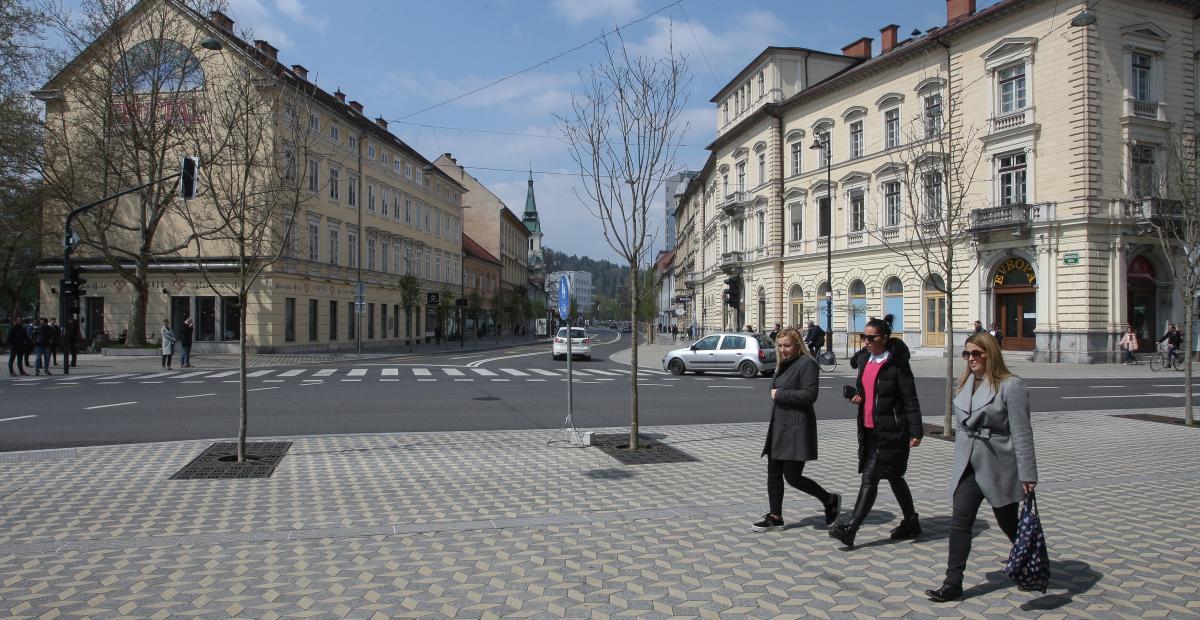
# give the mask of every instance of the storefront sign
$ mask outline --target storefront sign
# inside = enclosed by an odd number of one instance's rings
[[[1071,266],[1076,265],[1080,263],[1080,258],[1078,252],[1068,252],[1063,255],[1063,264],[1067,266]]]
[[[1037,278],[1036,273],[1030,264],[1026,260],[1019,258],[1012,258],[1003,262],[997,269],[993,281],[994,286],[1001,287],[1007,284],[1015,284],[1022,285],[1025,283],[1008,282],[1010,272],[1018,272],[1024,274],[1029,286],[1036,286]]]

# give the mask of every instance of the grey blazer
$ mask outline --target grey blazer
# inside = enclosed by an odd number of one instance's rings
[[[976,379],[972,374],[953,400],[956,428],[954,472],[950,488],[951,502],[955,490],[969,464],[973,466],[976,480],[990,505],[998,507],[1021,501],[1024,496],[1021,481],[1036,482],[1038,478],[1026,385],[1020,377],[1012,376],[1001,382],[997,392],[989,382],[984,381],[972,392]]]

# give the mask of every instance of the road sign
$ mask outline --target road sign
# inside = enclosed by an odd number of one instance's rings
[[[1079,254],[1076,252],[1068,252],[1063,255],[1063,264],[1067,266],[1075,265],[1079,264],[1080,260]]]
[[[564,275],[560,277],[558,293],[558,311],[560,318],[564,320],[568,319],[570,304],[570,281],[568,276]]]
[[[440,300],[440,294],[437,292],[428,292],[427,295],[427,305],[435,305],[439,304]]]

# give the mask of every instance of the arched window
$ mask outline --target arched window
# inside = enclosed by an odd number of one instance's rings
[[[832,300],[830,294],[831,290],[828,282],[822,282],[818,288],[818,318],[817,322],[820,327],[826,331],[830,331],[830,305]]]
[[[803,294],[803,289],[797,284],[791,287],[788,294],[789,304],[789,326],[798,328],[802,328],[805,324]]]
[[[867,307],[865,284],[860,280],[855,280],[851,282],[848,291],[848,318],[852,326],[852,330],[856,332],[861,332],[865,327]]]
[[[904,312],[903,285],[899,278],[895,277],[891,277],[886,280],[883,287],[883,307],[884,315],[891,314],[893,317],[893,331],[897,333],[903,332],[904,328]]]
[[[204,73],[196,56],[185,46],[175,41],[163,39],[148,39],[135,45],[121,58],[114,76],[113,92],[138,93],[191,91],[204,88]]]

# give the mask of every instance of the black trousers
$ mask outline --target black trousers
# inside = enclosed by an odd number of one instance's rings
[[[820,500],[823,505],[829,501],[831,496],[822,486],[813,480],[803,476],[805,461],[779,460],[768,457],[768,489],[770,513],[777,516],[782,514],[782,504],[784,493],[784,478],[793,487]]]
[[[972,542],[972,530],[980,505],[985,498],[976,480],[973,467],[968,465],[953,494],[953,509],[950,530],[948,563],[944,583],[961,587]],[[1018,524],[1019,501],[1000,507],[993,507],[993,512],[999,526],[1011,542],[1015,541]]]
[[[881,476],[877,461],[878,453],[874,429],[865,429],[863,440],[866,453],[859,492],[851,519],[851,525],[856,528],[861,525],[869,514],[876,499],[879,482],[883,479],[887,479],[905,518],[917,516],[910,488],[902,476]]]
[[[8,367],[10,375],[15,374],[25,374],[25,353],[22,347],[18,346],[11,347],[8,362]],[[16,369],[14,372],[14,360],[16,363]]]

